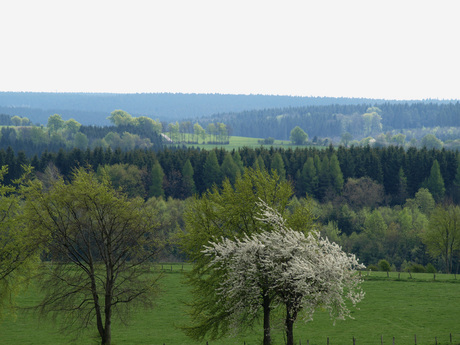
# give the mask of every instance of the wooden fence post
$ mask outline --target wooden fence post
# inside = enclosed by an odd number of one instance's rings
[[[437,339],[437,337],[435,337],[435,345],[437,345],[438,344]]]
[[[329,337],[327,337],[327,345],[329,345]]]
[[[356,345],[355,337],[353,335],[353,345]]]
[[[417,345],[417,337],[415,333],[414,338],[415,345]]]
[[[393,337],[393,345],[395,345],[395,337]]]
[[[452,333],[450,333],[450,342],[452,345]]]

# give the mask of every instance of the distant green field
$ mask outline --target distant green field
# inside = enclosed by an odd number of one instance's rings
[[[247,137],[231,136],[229,142],[230,143],[226,145],[212,144],[186,144],[187,147],[198,147],[202,149],[211,150],[214,148],[223,148],[230,151],[236,149],[243,147],[256,148],[262,147],[261,146],[269,148],[271,147],[278,148],[302,148],[309,147],[306,145],[292,145],[290,141],[286,140],[275,140],[273,144],[269,145],[262,145],[257,141],[262,139],[260,138],[251,138]]]
[[[454,276],[437,275],[435,282],[432,274],[414,274],[402,273],[398,279],[398,273],[392,272],[389,280],[384,272],[372,272],[369,277],[363,272],[364,279],[363,287],[367,295],[359,305],[360,310],[353,311],[354,320],[338,321],[333,325],[326,312],[318,311],[314,316],[314,321],[309,323],[298,320],[295,330],[296,343],[309,344],[326,344],[329,336],[329,345],[342,344],[353,344],[353,336],[356,340],[356,345],[380,345],[382,335],[384,344],[392,344],[394,336],[396,344],[415,344],[414,338],[417,334],[417,344],[435,344],[435,336],[439,344],[450,344],[450,333],[455,344],[460,344],[460,279],[455,281]],[[186,323],[187,319],[183,302],[189,300],[188,287],[183,285],[183,276],[180,265],[169,265],[164,265],[163,291],[153,310],[139,310],[132,315],[132,320],[128,326],[122,325],[117,321],[113,326],[113,344],[118,345],[126,344],[191,345],[206,344],[191,341],[175,327]],[[0,344],[98,344],[96,333],[94,328],[75,340],[71,334],[62,335],[56,331],[56,327],[51,321],[38,319],[36,315],[19,311],[15,321],[8,318],[0,322]],[[254,331],[239,337],[232,337],[212,342],[208,345],[244,345],[257,345],[261,343],[261,328],[257,327]],[[33,287],[19,297],[22,306],[31,305],[39,296]],[[274,344],[284,344],[283,333],[281,327],[274,322]]]

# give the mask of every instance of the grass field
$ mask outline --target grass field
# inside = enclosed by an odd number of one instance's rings
[[[271,147],[278,148],[304,148],[308,146],[304,145],[292,145],[290,141],[286,140],[275,140],[273,144],[269,145],[262,145],[257,141],[262,138],[252,138],[246,137],[230,136],[229,144],[225,145],[213,144],[186,144],[185,147],[191,147],[209,150],[211,150],[214,148],[223,148],[229,151],[240,148],[241,147],[258,148],[262,146],[269,148]]]
[[[402,273],[398,279],[397,273],[393,272],[388,280],[384,272],[372,272],[369,277],[364,273],[363,287],[367,295],[359,305],[360,309],[353,312],[354,320],[338,321],[333,325],[326,312],[319,311],[315,314],[313,322],[305,323],[300,320],[296,323],[295,332],[296,342],[304,344],[326,344],[329,336],[329,345],[342,344],[353,344],[353,336],[357,345],[381,344],[381,335],[385,344],[392,344],[395,336],[395,344],[415,344],[414,335],[417,335],[417,344],[435,344],[435,336],[439,344],[450,344],[450,333],[454,344],[460,344],[460,279],[455,281],[453,276],[436,275],[436,282],[432,274],[414,274]],[[187,323],[183,302],[189,299],[188,288],[182,284],[183,278],[180,265],[175,265],[170,272],[170,266],[164,266],[166,271],[162,282],[163,290],[157,301],[155,308],[151,310],[140,310],[132,314],[132,320],[127,327],[116,322],[113,328],[113,344],[152,344],[165,345],[199,344],[188,339],[175,327]],[[95,328],[75,340],[71,334],[62,335],[56,331],[57,326],[47,320],[39,320],[35,314],[18,312],[16,320],[6,319],[0,324],[0,344],[98,344]],[[221,339],[208,344],[237,345],[257,345],[261,343],[261,327],[241,337]],[[20,304],[24,306],[32,304],[38,298],[36,290],[32,287],[20,297]],[[284,343],[282,328],[277,326],[273,331],[275,345]]]

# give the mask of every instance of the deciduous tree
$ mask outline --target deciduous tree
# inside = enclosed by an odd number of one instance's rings
[[[28,191],[25,213],[30,228],[49,233],[48,249],[51,262],[43,272],[41,283],[45,294],[38,308],[43,314],[60,315],[65,327],[85,327],[95,325],[102,344],[111,344],[112,336],[112,319],[116,315],[124,319],[129,315],[127,311],[137,303],[150,303],[158,278],[152,274],[152,260],[158,248],[154,215],[146,210],[143,199],[130,199],[114,190],[106,177],[100,183],[93,172],[80,169],[74,172],[71,183],[66,183],[60,178],[53,182],[49,189],[45,189],[43,185],[37,181],[31,184]]]
[[[290,135],[290,139],[293,144],[297,145],[301,145],[305,143],[308,139],[308,136],[306,132],[298,126],[297,126],[291,130]]]
[[[26,281],[34,271],[39,261],[39,252],[41,248],[41,244],[46,235],[37,229],[26,228],[21,207],[21,200],[16,185],[6,185],[0,184],[0,320],[4,315],[4,310],[8,307],[14,306],[15,296],[27,283]],[[7,165],[0,168],[0,181],[3,181],[3,177],[7,172]],[[23,178],[14,182],[23,183],[27,175],[25,174]],[[31,172],[30,168],[27,168],[26,173]]]
[[[329,309],[331,317],[343,318],[351,315],[346,302],[348,298],[354,306],[365,296],[360,287],[360,278],[355,274],[355,270],[365,267],[360,265],[354,255],[348,255],[337,245],[319,237],[318,233],[314,232],[308,234],[290,229],[283,218],[275,211],[262,202],[257,204],[261,209],[261,214],[257,220],[269,225],[269,230],[245,236],[241,239],[235,240],[224,238],[205,247],[204,253],[212,258],[210,268],[223,271],[217,292],[220,297],[217,301],[228,312],[235,328],[241,328],[253,323],[262,311],[264,320],[270,320],[270,311],[277,304],[284,305],[286,340],[287,345],[294,345],[293,325],[302,313],[307,320],[312,320],[314,311],[320,307]],[[269,325],[264,322],[264,345],[269,345],[271,341]]]
[[[460,207],[455,205],[450,204],[448,205],[438,205],[431,214],[428,227],[422,234],[423,241],[426,245],[429,252],[434,258],[441,257],[445,264],[446,271],[451,274],[452,268],[453,258],[456,252],[460,251]]]

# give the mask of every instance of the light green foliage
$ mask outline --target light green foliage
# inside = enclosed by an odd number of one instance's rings
[[[15,116],[11,117],[11,120],[14,126],[20,126],[22,123],[22,119],[18,116]]]
[[[224,157],[224,159],[221,166],[221,170],[222,176],[224,176],[228,178],[232,184],[234,184],[236,180],[237,177],[240,173],[239,167],[237,166],[233,160],[231,153],[227,152]]]
[[[286,174],[285,165],[282,157],[280,153],[276,152],[272,157],[270,164],[270,167],[272,171],[276,171],[276,173],[282,178],[280,179],[284,179],[286,178]],[[262,168],[260,165],[258,166]]]
[[[35,229],[26,228],[22,212],[20,196],[17,194],[18,190],[15,186],[7,186],[0,183],[0,321],[4,315],[6,308],[15,306],[15,298],[19,291],[27,285],[27,280],[35,270],[36,265],[39,261],[38,253],[41,248],[40,244],[43,237],[41,232]],[[0,181],[2,181],[8,170],[7,165],[0,168]],[[28,173],[32,170],[27,167],[25,176],[16,182],[22,184]],[[21,186],[21,191],[25,187]]]
[[[368,108],[366,113],[362,115],[362,117],[364,121],[364,134],[365,136],[374,135],[381,133],[382,129],[381,119],[382,119],[380,115],[381,111],[379,108],[373,107],[372,108]]]
[[[437,137],[433,134],[426,134],[421,140],[420,146],[425,147],[428,149],[442,149],[443,145],[442,141],[436,138]]]
[[[162,130],[162,126],[160,121],[155,121],[152,119],[145,116],[142,116],[133,118],[132,123],[137,126],[147,130],[147,131],[151,131],[160,134]]]
[[[429,220],[429,225],[423,233],[422,235],[423,241],[426,245],[429,252],[433,258],[441,257],[445,263],[445,268],[448,273],[452,272],[453,264],[453,258],[455,254],[460,248],[460,207],[455,205],[438,205],[431,214]]]
[[[149,190],[149,196],[152,197],[164,197],[163,181],[164,177],[164,173],[162,168],[159,162],[157,160],[152,167],[151,174],[151,184]]]
[[[344,181],[343,175],[340,166],[338,159],[335,153],[331,157],[329,165],[331,180],[331,182],[332,186],[336,193],[340,193],[343,187]]]
[[[120,189],[130,197],[134,197],[138,196],[145,197],[145,189],[143,181],[145,180],[145,171],[141,170],[137,166],[126,164],[116,164],[110,165],[100,166],[98,170],[98,175],[101,179],[103,176],[107,176],[110,180],[112,185],[115,189]]]
[[[431,168],[429,176],[424,183],[424,186],[429,190],[436,202],[438,202],[442,200],[444,196],[445,192],[445,187],[443,177],[442,177],[439,164],[437,160],[434,160],[433,164]]]
[[[202,139],[203,144],[204,143],[206,138],[206,132],[199,123],[195,123],[193,127],[195,138],[196,136],[196,139],[197,143],[199,139]]]
[[[87,137],[84,133],[79,132],[75,134],[74,141],[74,147],[79,149],[81,150],[85,150],[88,146],[89,141]]]
[[[56,132],[60,129],[64,127],[64,123],[65,123],[61,116],[58,114],[54,114],[54,115],[49,116],[47,126],[50,132]]]
[[[428,215],[434,210],[435,206],[435,201],[432,195],[428,189],[424,188],[420,188],[416,194],[414,199],[413,202],[409,200],[408,201],[409,206],[413,203],[415,207],[419,209],[423,214]]]
[[[341,135],[341,143],[346,147],[348,147],[348,145],[351,141],[353,138],[352,134],[348,133],[350,132],[346,132]]]
[[[32,126],[29,131],[29,139],[36,145],[40,144],[47,143],[49,142],[49,138],[47,134],[42,128],[34,126]]]
[[[259,210],[256,203],[262,200],[282,214],[286,215],[286,209],[293,192],[289,183],[282,180],[276,173],[270,174],[264,170],[255,170],[248,168],[242,176],[237,178],[233,187],[228,180],[223,182],[222,189],[213,188],[201,197],[195,197],[185,214],[186,229],[181,242],[185,252],[194,264],[193,270],[188,274],[188,283],[192,286],[193,298],[190,311],[192,325],[184,328],[188,335],[196,339],[203,339],[207,334],[211,338],[217,338],[231,331],[227,311],[220,308],[215,302],[219,297],[216,290],[222,274],[209,269],[208,265],[210,259],[202,253],[203,246],[222,237],[235,239],[261,231],[260,223],[256,221]],[[299,226],[301,221],[305,227],[305,219],[300,221],[300,214],[289,226]]]
[[[125,111],[121,110],[114,110],[111,114],[107,119],[111,121],[115,126],[126,125],[132,124],[133,122],[133,118],[130,114]]]
[[[298,126],[297,126],[291,130],[290,135],[290,139],[293,144],[297,145],[301,145],[305,143],[308,139],[308,136],[306,132]]]
[[[72,136],[76,134],[79,130],[81,126],[81,124],[75,120],[74,119],[70,119],[66,121],[65,120],[64,129],[65,127],[65,132],[70,136]]]

